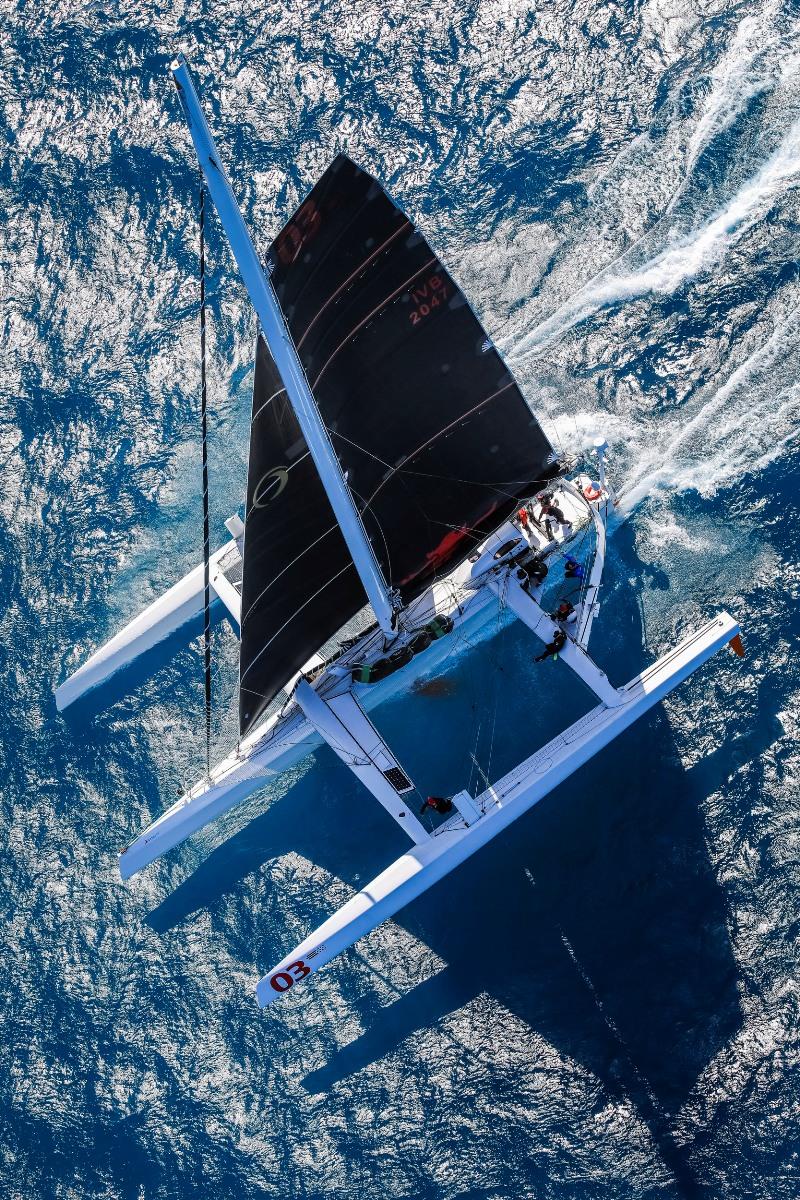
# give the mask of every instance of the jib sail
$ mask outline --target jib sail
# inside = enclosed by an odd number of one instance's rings
[[[467,301],[420,233],[374,179],[344,156],[339,155],[273,243],[267,256],[272,283],[316,400],[386,580],[408,603],[439,575],[449,571],[520,503],[558,470],[552,448]],[[247,503],[242,619],[240,719],[243,733],[251,727],[289,676],[364,605],[365,595],[265,345],[258,343]]]

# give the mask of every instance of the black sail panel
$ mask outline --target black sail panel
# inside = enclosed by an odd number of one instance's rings
[[[552,448],[464,296],[419,232],[374,180],[344,156],[338,156],[268,250],[271,280],[312,390],[387,582],[409,602],[439,575],[448,572],[558,469]],[[364,591],[266,346],[259,338],[254,389],[244,555],[240,684],[240,726],[246,733],[290,676],[365,604]]]
[[[558,472],[552,447],[459,288],[409,219],[372,178],[344,156],[338,156],[273,244],[269,257],[272,281],[315,397],[387,579],[407,601],[465,557],[481,538],[514,511],[520,500]]]
[[[262,336],[257,343],[246,509],[240,656],[240,729],[243,734],[252,727],[281,688],[312,654],[365,604],[365,594],[291,406]]]

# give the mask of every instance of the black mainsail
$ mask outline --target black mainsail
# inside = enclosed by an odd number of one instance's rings
[[[344,156],[339,155],[273,243],[267,256],[272,283],[317,403],[386,580],[408,603],[438,576],[450,571],[526,497],[559,472],[551,446],[464,296],[420,233],[374,179]],[[240,662],[240,728],[250,729],[289,677],[366,603],[363,588],[267,348],[258,338],[247,496]]]
[[[242,734],[250,728],[287,681],[315,651],[365,604],[364,590],[312,458],[263,337],[257,341],[246,508],[242,598],[239,713]]]

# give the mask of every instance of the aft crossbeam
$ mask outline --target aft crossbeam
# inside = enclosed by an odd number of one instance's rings
[[[620,703],[612,708],[600,705],[475,798],[474,806],[482,815],[470,826],[459,815],[438,830],[436,837],[414,847],[386,869],[284,958],[257,986],[258,1002],[263,1008],[427,890],[513,822],[663,698],[740,631],[737,623],[725,612],[689,636],[620,690]]]
[[[311,724],[411,838],[415,843],[423,843],[430,836],[409,807],[419,798],[416,789],[350,690],[344,690],[339,694],[324,698],[302,677],[294,691],[294,698]]]
[[[529,594],[514,575],[510,573],[489,581],[489,586],[503,603],[546,644],[551,643],[559,627],[541,607],[536,599]],[[611,684],[606,675],[582,647],[569,637],[558,655],[599,698],[607,707],[615,707],[621,703],[621,692]]]

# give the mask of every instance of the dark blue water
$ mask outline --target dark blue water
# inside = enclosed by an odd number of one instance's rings
[[[789,1198],[798,1195],[798,892],[798,349],[800,26],[790,3],[542,3],[273,3],[256,6],[4,4],[1,31],[0,251],[3,366],[0,376],[3,933],[0,1154],[2,1194],[26,1198],[284,1197]],[[400,835],[327,750],[130,884],[118,881],[115,851],[203,770],[201,661],[196,643],[159,655],[152,675],[94,712],[57,717],[51,691],[92,648],[196,562],[200,552],[195,198],[197,175],[165,68],[178,43],[192,51],[249,222],[266,240],[339,148],[390,184],[470,293],[555,440],[574,450],[605,431],[628,518],[613,538],[594,651],[617,683],[626,680],[689,626],[725,606],[744,624],[747,660],[723,654],[474,861],[267,1014],[257,1011],[252,985],[309,928],[400,852]],[[551,664],[531,667],[529,636],[512,626],[455,664],[448,687],[385,707],[379,722],[432,792],[468,781],[472,748],[496,776],[586,703]],[[243,494],[254,322],[217,231],[211,230],[213,515],[216,537]],[[215,630],[215,749],[222,754],[234,737],[236,639],[222,624]],[[499,711],[491,753],[482,714]]]

